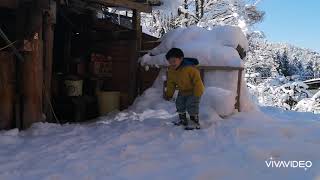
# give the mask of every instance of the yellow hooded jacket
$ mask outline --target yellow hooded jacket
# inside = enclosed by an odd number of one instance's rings
[[[167,82],[167,86],[166,97],[167,97],[171,98],[173,95],[176,88],[178,89],[180,94],[183,95],[193,95],[199,97],[203,94],[205,88],[201,79],[200,73],[196,66],[198,64],[198,60],[193,58],[184,58],[181,65],[176,69],[175,69],[171,67],[168,69]]]

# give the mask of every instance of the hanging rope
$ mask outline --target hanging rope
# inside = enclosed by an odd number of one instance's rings
[[[0,51],[1,51],[11,46],[18,41],[15,41],[11,43],[1,48],[0,47]]]
[[[46,92],[46,97],[49,103],[50,109],[55,119],[56,123],[61,124],[61,123],[57,117],[55,112],[51,101],[48,94]]]
[[[47,89],[44,80],[43,83],[43,91],[44,95],[47,100],[48,103],[50,107],[49,107],[51,112],[52,112],[53,115],[56,122],[56,123],[61,124],[61,123],[56,115],[56,114],[53,107],[51,100],[49,96],[49,92],[45,89]]]
[[[4,32],[3,32],[1,28],[0,29],[0,35],[7,44],[10,45],[11,49],[12,49],[14,54],[16,55],[19,60],[23,62],[24,60],[23,56],[22,56],[13,44],[8,38]]]

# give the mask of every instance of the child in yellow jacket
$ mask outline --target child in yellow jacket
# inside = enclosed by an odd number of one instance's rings
[[[200,99],[205,89],[199,71],[196,67],[199,63],[197,59],[193,58],[184,58],[184,54],[182,50],[177,48],[172,48],[166,53],[166,58],[169,62],[170,66],[168,71],[167,84],[167,90],[165,96],[165,100],[170,100],[172,97],[177,87],[179,92],[176,101],[176,108],[179,115],[179,121],[175,122],[175,125],[185,125],[187,130],[200,129],[199,118],[199,107]],[[190,116],[190,121],[187,120],[186,112],[188,112]]]

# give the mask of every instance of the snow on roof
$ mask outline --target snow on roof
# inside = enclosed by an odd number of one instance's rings
[[[320,82],[320,78],[314,78],[316,79],[311,79],[303,81],[305,83],[319,83]]]
[[[152,8],[155,10],[160,10],[162,14],[171,15],[176,15],[177,13],[177,11],[173,11],[179,8],[179,6],[181,6],[183,2],[183,0],[161,0],[162,5],[160,6],[156,6]]]
[[[161,39],[161,44],[152,50],[142,58],[141,63],[143,65],[167,65],[167,62],[165,58],[165,54],[172,48],[179,48],[183,50],[186,57],[193,57],[198,59],[201,66],[233,66],[238,67],[242,66],[242,62],[238,53],[236,49],[239,44],[246,52],[248,49],[248,42],[245,36],[239,27],[231,26],[217,26],[210,30],[195,26],[192,26],[187,28],[178,28],[167,33]]]

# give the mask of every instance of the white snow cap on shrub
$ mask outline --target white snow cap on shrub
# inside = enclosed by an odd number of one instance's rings
[[[243,63],[236,49],[239,44],[244,50],[248,50],[248,43],[245,36],[239,27],[229,26],[217,26],[211,30],[209,30],[195,26],[185,28],[180,28],[173,30],[162,37],[160,45],[153,49],[146,55],[140,61],[142,65],[169,65],[164,55],[172,48],[178,48],[182,49],[186,57],[198,58],[200,66],[222,66],[243,67]],[[201,105],[200,109],[209,106],[209,109],[215,109],[216,113],[222,116],[226,116],[234,112],[234,108],[237,89],[238,75],[238,71],[205,71],[204,76],[204,82],[206,89],[204,96],[202,100],[206,99]],[[240,101],[241,111],[248,111],[257,110],[256,105],[252,102],[244,80],[244,72],[241,81],[241,96]],[[157,78],[155,83],[160,89],[159,84],[163,84],[162,78]],[[165,73],[162,71],[159,76],[161,76]]]

